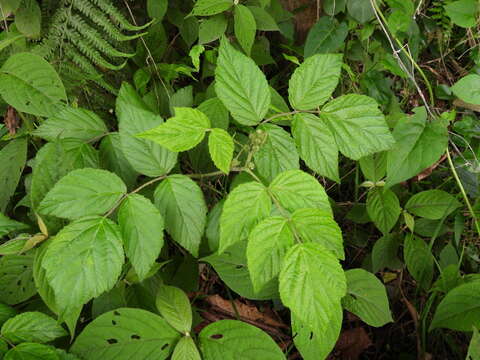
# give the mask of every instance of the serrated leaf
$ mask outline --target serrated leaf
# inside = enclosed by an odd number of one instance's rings
[[[86,216],[103,214],[113,207],[126,192],[126,187],[122,180],[116,175],[105,170],[85,168],[72,171],[58,181],[52,189],[47,194],[40,204],[38,209],[41,214],[52,215],[62,218],[71,219],[76,219]]]
[[[338,167],[338,149],[333,135],[327,125],[318,117],[312,114],[298,114],[294,116],[292,127],[292,133],[299,151],[300,157],[304,160],[308,167],[320,175],[325,176],[337,182],[340,182]]]
[[[39,312],[25,312],[6,321],[1,328],[1,335],[11,343],[16,344],[26,342],[46,343],[67,335],[66,331],[57,323],[57,321],[49,316]]]
[[[189,299],[185,293],[180,288],[164,285],[159,288],[156,298],[156,307],[160,313],[170,325],[181,333],[186,334],[190,332],[192,325],[192,312]]]
[[[433,190],[422,191],[414,195],[410,198],[405,206],[405,210],[406,210],[415,215],[432,220],[440,219],[448,215],[461,206],[461,203],[452,195],[442,190],[433,189]]]
[[[10,219],[2,213],[0,211],[0,238],[12,232],[27,229],[29,226],[20,222]]]
[[[32,53],[28,53],[24,52],[15,54],[9,57],[0,70],[0,94],[7,103],[19,111],[39,116],[50,116],[54,115],[64,106],[63,102],[67,100],[65,89],[59,76],[53,67],[45,60],[41,57]]]
[[[234,5],[232,0],[198,0],[195,4],[193,9],[192,14],[196,16],[211,16],[223,12],[227,10]]]
[[[243,125],[256,125],[263,119],[269,108],[271,100],[269,86],[265,76],[257,66],[253,60],[233,48],[233,47],[224,36],[221,41],[215,74],[215,90],[218,97],[236,120]]]
[[[265,187],[261,184],[257,182],[249,182],[238,186],[230,192],[224,204],[222,213],[220,219],[220,235],[219,252],[222,253],[231,246],[247,238],[250,232],[255,225],[270,214],[271,208],[271,200]]]
[[[2,184],[0,194],[0,212],[4,212],[10,199],[14,193],[17,187],[26,162],[28,142],[26,138],[20,138],[9,141],[0,151],[0,183]]]
[[[254,17],[249,8],[240,4],[236,4],[234,10],[234,30],[237,40],[247,55],[250,55],[251,50],[253,43],[255,39],[256,31],[256,22]]]
[[[324,53],[334,53],[342,47],[344,46],[344,41],[348,33],[348,26],[346,22],[342,22],[339,24],[334,18],[327,16],[322,16],[309,31],[305,44],[304,55],[307,58],[315,54]]]
[[[480,87],[480,75],[476,74],[469,74],[456,82],[451,88],[453,92],[457,97],[466,102],[471,104],[480,105],[480,91],[478,90]]]
[[[27,342],[18,345],[12,348],[7,352],[3,358],[3,360],[60,360],[59,356],[55,348],[43,344],[31,343]]]
[[[0,301],[10,305],[14,305],[24,301],[35,295],[37,291],[33,282],[32,268],[33,262],[33,254],[24,254],[22,255],[9,255],[1,257],[0,262]]]
[[[329,102],[322,109],[321,117],[327,124],[330,128],[336,140],[337,145],[341,153],[355,161],[363,157],[378,152],[390,149],[394,145],[394,140],[385,121],[384,116],[378,108],[377,102],[373,99],[367,96],[354,94],[344,95]]]
[[[270,336],[255,326],[240,321],[232,320],[220,320],[209,325],[202,330],[199,335],[200,347],[205,360],[217,360],[221,358],[225,360],[233,360],[238,359],[240,353],[243,360],[256,360],[260,359],[269,360],[280,360],[285,359],[284,354]]]
[[[395,193],[388,189],[382,188],[373,188],[368,193],[366,205],[368,214],[370,218],[375,224],[378,229],[384,234],[388,234],[396,223],[400,215],[401,211],[399,200]]]
[[[434,258],[430,249],[424,240],[411,234],[408,234],[405,239],[404,244],[404,259],[408,270],[412,277],[418,282],[419,286],[428,291],[433,278],[434,266]]]
[[[163,233],[164,227],[164,220],[158,209],[146,198],[137,194],[129,194],[123,201],[118,211],[118,221],[124,244],[126,254],[133,266],[140,281],[144,279],[154,264],[156,259],[159,255],[164,243]]]
[[[164,319],[158,315],[141,309],[122,308],[103,314],[89,323],[75,341],[70,351],[86,360],[97,360],[113,358],[120,360],[136,358],[146,360],[162,360],[168,358],[173,349],[173,345],[178,341],[180,334],[170,327]]]
[[[216,167],[222,171],[227,174],[230,172],[230,166],[232,161],[234,149],[234,143],[232,138],[229,133],[222,129],[216,128],[210,132],[208,140],[208,146],[211,157]]]
[[[155,204],[160,211],[165,221],[166,230],[172,237],[175,241],[189,251],[193,256],[197,257],[206,222],[207,209],[203,193],[199,186],[187,176],[181,175],[172,175],[162,181],[156,189],[154,194]]]
[[[342,63],[342,55],[338,54],[316,54],[306,59],[294,72],[289,81],[289,101],[293,108],[297,110],[309,110],[314,109],[322,105],[329,99],[336,87],[339,81]]]
[[[218,39],[223,36],[227,28],[228,23],[226,18],[224,14],[218,14],[202,21],[199,26],[199,44],[206,44],[214,41]]]
[[[190,336],[183,336],[179,341],[175,347],[174,351],[172,355],[172,360],[201,360],[200,354],[193,340]]]
[[[362,269],[352,269],[345,272],[347,283],[347,296],[342,299],[343,306],[349,311],[358,316],[366,323],[371,326],[380,327],[389,322],[393,322],[389,306],[387,294],[385,287],[379,279],[373,274]]]
[[[77,308],[97,296],[113,287],[121,273],[124,257],[120,232],[117,225],[108,219],[100,217],[90,217],[74,221],[62,229],[48,245],[41,266],[46,272],[46,277],[55,294],[55,298],[60,314],[64,314]]]

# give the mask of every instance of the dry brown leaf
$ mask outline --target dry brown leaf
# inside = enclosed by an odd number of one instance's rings
[[[362,353],[365,350],[372,345],[372,343],[369,337],[364,328],[360,327],[355,328],[343,331],[342,332],[337,342],[335,347],[337,351],[341,353],[340,358],[343,360],[357,360]]]
[[[9,106],[8,107],[4,117],[4,121],[5,125],[8,130],[10,135],[14,135],[16,134],[16,130],[20,127],[20,120],[16,111],[13,107]]]

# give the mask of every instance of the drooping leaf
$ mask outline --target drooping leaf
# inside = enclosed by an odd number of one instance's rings
[[[0,212],[4,212],[10,199],[14,193],[18,185],[26,161],[28,144],[26,137],[12,140],[0,150],[0,182],[1,186],[0,197]]]
[[[476,105],[480,105],[480,91],[478,90],[480,87],[480,75],[476,74],[471,74],[461,78],[450,88],[456,96],[462,100],[468,103]]]
[[[33,256],[32,254],[25,254],[21,255],[9,255],[1,257],[0,262],[0,301],[10,305],[14,305],[24,301],[35,295],[37,291],[33,282],[32,270]]]
[[[193,340],[190,336],[185,336],[180,339],[176,345],[172,355],[172,360],[201,360],[200,354]]]
[[[434,258],[430,249],[426,242],[422,239],[411,234],[408,234],[405,239],[404,244],[404,259],[408,270],[414,279],[418,282],[419,286],[426,290],[429,288],[433,278],[434,264]]]
[[[215,165],[222,171],[227,174],[230,172],[230,166],[232,161],[234,149],[234,143],[232,138],[224,129],[215,128],[210,132],[208,140],[208,146],[210,155]]]
[[[339,24],[334,18],[327,16],[322,16],[309,31],[305,44],[304,55],[307,58],[315,54],[324,53],[334,53],[342,47],[344,46],[344,41],[348,33],[348,26],[346,22],[342,22]]]
[[[196,2],[194,7],[191,13],[196,16],[211,16],[223,12],[227,10],[234,5],[232,0],[200,0]]]
[[[235,35],[242,48],[248,56],[250,54],[253,43],[255,39],[256,31],[256,22],[254,17],[252,13],[249,8],[240,4],[236,4],[234,10],[234,29]]]
[[[452,195],[442,190],[434,189],[420,192],[414,195],[410,198],[405,206],[406,210],[415,215],[434,220],[440,219],[450,214],[459,207],[461,206],[461,203]]]
[[[172,286],[162,285],[157,293],[156,302],[156,307],[160,313],[171,326],[181,333],[185,334],[190,332],[192,324],[192,312],[189,299],[186,294],[179,288]]]
[[[395,193],[389,189],[381,188],[374,188],[369,191],[366,205],[368,214],[379,230],[384,234],[388,234],[396,223],[400,215],[401,211],[399,200]]]

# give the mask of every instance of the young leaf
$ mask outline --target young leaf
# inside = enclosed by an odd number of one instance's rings
[[[446,13],[450,18],[454,24],[466,28],[472,27],[476,25],[476,15],[478,15],[478,2],[475,0],[458,0],[445,4],[444,7]]]
[[[347,283],[347,296],[342,299],[343,306],[349,311],[358,316],[366,323],[371,326],[380,327],[389,322],[393,322],[389,306],[387,294],[385,287],[379,279],[373,274],[362,269],[352,269],[345,272]]]
[[[11,305],[17,304],[27,300],[37,293],[37,291],[33,282],[32,270],[33,260],[33,254],[24,254],[22,255],[12,255],[2,256],[0,260],[0,302],[1,302]]]
[[[471,74],[462,78],[455,83],[451,88],[453,92],[457,97],[466,102],[472,104],[476,105],[480,105],[480,92],[471,89],[476,89],[480,88],[480,75],[475,74]]]
[[[344,46],[344,41],[348,33],[348,27],[347,22],[338,23],[333,17],[327,16],[322,16],[319,20],[310,30],[305,43],[304,56],[307,58],[315,54],[324,53],[334,53],[342,47]]]
[[[176,345],[172,355],[172,360],[201,360],[200,354],[193,340],[190,336],[185,336],[180,339]]]
[[[48,245],[41,265],[46,272],[46,277],[55,294],[55,298],[60,314],[66,313],[84,304],[93,298],[110,289],[114,286],[121,272],[124,259],[122,243],[118,226],[107,218],[97,217],[90,217],[75,221],[63,228]]]
[[[234,5],[232,0],[198,0],[195,4],[193,9],[192,14],[196,16],[210,16],[221,13],[227,10]]]
[[[225,202],[220,220],[220,237],[219,252],[222,253],[228,248],[236,243],[246,239],[254,226],[269,215],[271,210],[271,200],[265,187],[261,184],[257,182],[250,182],[238,186],[229,194]]]
[[[116,175],[105,170],[84,168],[72,171],[58,181],[52,189],[47,194],[40,204],[38,209],[41,214],[48,215],[53,215],[61,218],[72,219],[77,219],[84,216],[103,214],[113,207],[126,192],[126,187],[122,180]]]
[[[336,140],[337,145],[340,151],[346,156],[354,160],[358,160],[362,157],[378,152],[390,149],[394,145],[394,140],[388,128],[383,115],[379,109],[376,101],[368,96],[353,94],[348,95],[344,95],[327,103],[322,109],[321,117],[327,124],[330,128]]]
[[[248,57],[234,49],[227,39],[224,36],[221,41],[217,66],[215,73],[215,90],[218,97],[232,114],[233,118],[241,124],[250,126],[258,124],[265,116],[270,106],[271,98],[268,83],[264,75],[251,58]]]
[[[58,324],[56,320],[40,312],[24,312],[6,321],[1,328],[1,335],[11,343],[16,344],[26,342],[46,343],[67,335],[66,331]]]
[[[201,351],[205,360],[216,360],[220,359],[229,360],[239,359],[240,353],[243,360],[256,360],[260,359],[267,360],[285,360],[284,354],[270,336],[255,326],[236,320],[220,320],[209,325],[200,332],[199,337]]]
[[[133,266],[140,281],[142,281],[149,272],[160,252],[163,246],[164,240],[163,235],[164,221],[158,209],[146,198],[137,194],[130,194],[122,203],[118,211],[118,221],[124,244],[126,254]]]
[[[295,71],[289,81],[289,101],[293,108],[297,110],[309,110],[314,109],[322,105],[329,99],[336,87],[339,81],[342,63],[342,55],[338,54],[317,54],[306,59]]]
[[[230,172],[230,166],[232,161],[234,149],[234,143],[232,137],[224,130],[216,128],[210,132],[208,142],[208,146],[211,157],[215,165],[222,171],[227,174]]]
[[[23,230],[28,228],[29,226],[25,224],[18,222],[14,220],[10,219],[2,213],[0,213],[0,238],[10,233],[11,232]]]
[[[388,189],[382,188],[374,188],[368,192],[367,201],[366,205],[368,214],[379,230],[384,234],[388,234],[396,223],[400,215],[401,211],[399,200],[395,193]]]
[[[418,282],[419,286],[426,290],[428,290],[432,281],[434,268],[434,258],[429,247],[424,240],[411,234],[408,234],[405,239],[404,244],[404,257],[407,268],[412,277]]]
[[[192,325],[192,312],[189,299],[186,294],[179,288],[171,286],[164,285],[159,288],[156,299],[156,306],[159,312],[172,327],[184,334],[189,333]]]
[[[299,151],[300,157],[304,160],[308,167],[320,175],[325,176],[337,182],[340,182],[338,167],[338,150],[333,135],[327,125],[318,117],[312,114],[298,114],[294,116],[292,127],[292,133]]]
[[[247,254],[248,267],[254,288],[257,292],[260,290],[273,279],[278,276],[284,256],[290,247],[294,246],[294,236],[289,224],[288,218],[276,216],[267,218],[262,221],[254,227],[250,234],[248,239]]]
[[[9,141],[0,151],[0,181],[1,185],[0,198],[0,212],[4,212],[12,195],[13,195],[17,187],[26,162],[28,142],[26,138],[19,138]]]
[[[461,203],[453,196],[442,190],[433,189],[433,190],[422,191],[414,195],[410,198],[405,206],[405,210],[406,210],[415,215],[429,219],[434,220],[440,219],[450,214],[459,207],[461,206]]]
[[[254,17],[249,8],[240,4],[236,4],[234,10],[234,29],[235,35],[238,41],[246,54],[250,56],[252,46],[255,39],[256,29],[256,22]]]
[[[140,359],[163,360],[168,358],[180,336],[163,318],[156,314],[141,309],[125,308],[120,308],[100,316],[87,325],[76,339],[70,351],[84,359],[98,360],[105,359],[112,359],[123,360],[136,358]]]
[[[165,226],[167,231],[175,241],[189,251],[193,256],[197,257],[206,222],[207,209],[202,191],[196,183],[186,176],[182,175],[172,175],[162,181],[156,189],[154,194],[155,204],[160,211],[165,221]]]

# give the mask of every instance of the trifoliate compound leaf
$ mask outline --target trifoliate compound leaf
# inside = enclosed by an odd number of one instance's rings
[[[210,155],[216,167],[222,171],[227,174],[230,172],[230,166],[232,161],[234,149],[234,143],[232,138],[224,129],[215,128],[210,132],[208,140],[208,146]]]

